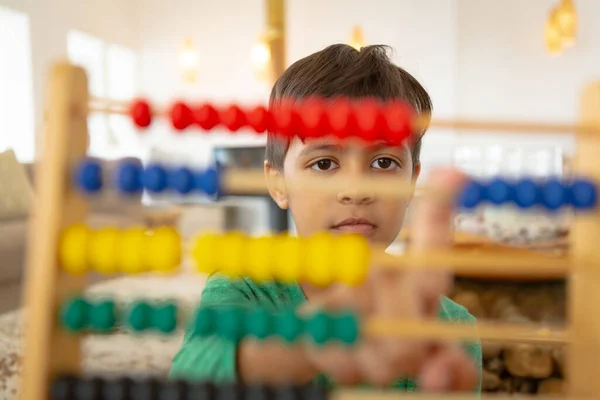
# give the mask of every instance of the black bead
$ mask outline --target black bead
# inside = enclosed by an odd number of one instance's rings
[[[103,379],[97,377],[88,378],[80,379],[75,386],[75,392],[74,390],[76,400],[102,400],[102,391],[104,383]]]
[[[278,400],[273,395],[272,391],[268,387],[261,385],[249,385],[246,389],[244,400]]]
[[[217,395],[215,400],[243,400],[243,393],[244,395],[243,389],[240,385],[233,383],[225,383],[220,386],[217,391]]]
[[[275,398],[278,400],[305,400],[302,394],[302,390],[295,386],[279,386],[275,391]]]
[[[216,390],[213,384],[209,382],[198,382],[190,384],[187,400],[214,400],[216,397]]]
[[[130,400],[159,400],[159,393],[160,383],[154,378],[147,378],[135,381],[131,386],[130,393]]]
[[[127,377],[106,381],[102,391],[102,400],[131,400],[131,389],[133,385],[133,380]]]
[[[160,392],[158,399],[161,400],[187,400],[187,395],[189,390],[189,386],[186,382],[182,381],[170,381],[162,384],[159,392]]]
[[[307,400],[327,400],[329,397],[329,392],[325,386],[316,384],[311,384],[304,388],[303,393],[303,398]]]
[[[52,383],[50,390],[50,400],[75,400],[74,394],[75,396],[74,390],[77,380],[75,377],[67,375],[56,378]]]

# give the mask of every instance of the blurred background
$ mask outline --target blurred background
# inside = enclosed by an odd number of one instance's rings
[[[0,313],[17,308],[22,278],[26,228],[35,175],[31,167],[39,154],[48,71],[52,63],[64,57],[88,70],[91,96],[121,100],[139,96],[164,106],[178,99],[249,104],[266,103],[274,79],[287,65],[334,42],[354,45],[387,44],[393,48],[392,59],[415,76],[431,94],[435,118],[455,118],[531,120],[547,122],[577,122],[580,94],[585,84],[600,77],[600,0],[227,0],[0,0],[0,261]],[[89,116],[90,154],[111,161],[125,157],[203,167],[218,162],[261,168],[265,138],[247,131],[231,135],[224,131],[176,135],[168,122],[157,122],[148,131],[138,132],[126,117],[93,115]],[[570,135],[517,135],[502,133],[431,130],[424,139],[422,158],[424,177],[434,166],[453,164],[476,176],[505,175],[564,176],[576,144]],[[91,219],[98,224],[173,224],[187,237],[200,229],[228,230],[241,229],[252,233],[293,230],[293,222],[266,197],[229,196],[219,203],[146,197],[124,204],[109,198],[95,203]],[[483,211],[456,219],[464,230],[513,244],[563,238],[567,216],[515,215],[513,209]],[[508,289],[482,299],[480,293],[490,291],[468,283],[461,296],[477,316],[499,318],[506,314],[536,320],[563,315],[560,300],[543,297],[556,287],[534,286],[529,304]],[[517,358],[508,374],[501,350],[492,347],[487,360],[487,390],[537,392],[543,380],[560,379],[559,356],[543,353],[532,366]],[[514,303],[529,305],[529,311],[515,311]],[[541,303],[555,307],[546,313],[539,314]],[[500,311],[491,299],[504,299]],[[545,386],[561,386],[553,381]],[[556,293],[562,299],[561,285]]]

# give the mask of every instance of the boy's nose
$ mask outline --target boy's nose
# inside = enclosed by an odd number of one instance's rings
[[[374,193],[370,191],[362,190],[356,186],[353,186],[339,192],[337,196],[338,201],[342,204],[349,204],[347,205],[355,204],[359,204],[363,205],[372,203],[375,198]]]

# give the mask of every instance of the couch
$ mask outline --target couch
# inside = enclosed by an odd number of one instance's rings
[[[0,314],[18,308],[21,301],[21,293],[24,271],[29,220],[29,199],[32,195],[35,182],[35,169],[33,164],[19,164],[12,152],[0,153],[0,180],[5,185],[0,191],[0,206],[9,203],[10,207],[0,207]],[[90,210],[87,221],[91,226],[108,225],[126,226],[134,224],[145,224],[151,213],[144,209],[140,197],[126,201],[107,197],[102,197],[90,202]]]

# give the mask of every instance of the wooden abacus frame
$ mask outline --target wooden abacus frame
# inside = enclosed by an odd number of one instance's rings
[[[71,290],[84,288],[84,280],[66,274],[59,268],[57,252],[61,231],[71,224],[85,221],[88,201],[70,185],[70,177],[79,160],[85,156],[88,144],[87,115],[92,110],[123,114],[123,103],[91,101],[88,94],[88,83],[85,70],[63,61],[52,68],[49,82],[42,157],[37,166],[37,194],[30,226],[25,298],[27,323],[21,393],[23,400],[38,400],[47,397],[51,380],[58,373],[79,373],[81,358],[79,336],[67,334],[58,328],[55,319],[59,306]],[[594,305],[600,304],[600,274],[598,270],[597,239],[600,235],[600,208],[575,218],[571,233],[572,247],[568,262],[561,260],[528,272],[546,272],[550,269],[559,274],[569,274],[569,308],[570,328],[565,331],[534,330],[527,328],[481,324],[476,328],[407,321],[370,321],[366,330],[379,334],[405,335],[413,337],[468,338],[547,341],[569,344],[567,368],[568,398],[581,400],[600,396],[600,380],[595,376],[600,368],[600,318],[593,315]],[[596,159],[600,151],[600,81],[587,86],[581,96],[580,124],[562,124],[468,121],[432,121],[431,127],[521,132],[568,133],[576,134],[578,139],[577,166],[575,171],[600,185],[600,166]],[[504,259],[504,255],[482,253],[474,258],[447,251],[433,254],[412,254],[397,263],[423,267],[432,262],[440,262],[451,268],[484,268],[489,263],[513,272],[516,268],[504,268],[512,263],[521,261],[530,267],[546,260],[541,257]],[[337,399],[387,399],[400,394],[356,391],[339,391],[332,396]],[[262,176],[249,177],[233,173],[225,184],[235,187],[264,185]],[[439,395],[435,396],[411,395],[416,398],[468,399],[472,396]],[[405,194],[412,189],[400,188],[392,195]],[[382,191],[382,185],[375,184],[372,189]],[[495,274],[504,272],[497,268]]]

